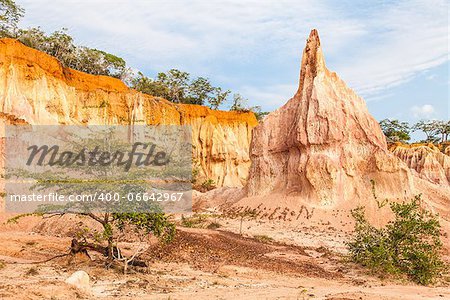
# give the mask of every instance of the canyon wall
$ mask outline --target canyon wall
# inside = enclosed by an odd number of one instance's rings
[[[252,130],[258,123],[252,112],[228,112],[211,110],[203,106],[193,105],[175,104],[164,99],[143,94],[129,88],[120,80],[105,76],[94,76],[64,67],[54,58],[44,53],[27,47],[14,39],[0,39],[0,119],[12,124],[23,123],[45,125],[67,124],[72,125],[127,125],[131,124],[166,125],[191,125],[192,132],[193,155],[199,181],[213,179],[218,186],[243,186],[246,182],[250,161],[248,152]]]
[[[424,145],[414,145],[394,144],[389,148],[395,155],[405,162],[415,175],[432,183],[444,186],[449,186],[450,182],[450,160],[449,151],[445,152],[446,154],[442,153],[440,149],[432,144]],[[450,149],[447,146],[446,150]]]

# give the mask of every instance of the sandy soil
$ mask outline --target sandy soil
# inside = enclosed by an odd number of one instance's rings
[[[215,230],[200,228],[179,228],[174,242],[166,247],[153,242],[144,257],[149,263],[149,267],[131,270],[127,275],[114,268],[106,269],[101,258],[93,254],[91,261],[85,257],[77,257],[69,263],[68,258],[61,258],[42,264],[32,263],[67,251],[70,239],[66,232],[57,237],[54,232],[49,235],[48,228],[40,220],[30,219],[22,225],[0,227],[0,299],[7,299],[182,299],[293,299],[450,299],[450,285],[444,281],[436,286],[430,287],[419,286],[400,279],[382,279],[369,275],[362,269],[345,261],[342,256],[345,252],[344,242],[348,237],[344,231],[324,226],[306,229],[300,226],[294,227],[275,221],[244,220],[241,227],[240,219],[210,218],[198,227],[205,227],[212,222],[219,224],[219,228]],[[87,294],[65,283],[64,280],[77,270],[85,270],[91,278],[91,293]],[[123,249],[134,246],[130,244]]]

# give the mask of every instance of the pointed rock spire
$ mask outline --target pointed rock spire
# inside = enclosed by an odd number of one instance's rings
[[[314,78],[318,74],[326,69],[319,36],[317,29],[312,29],[311,31],[305,47],[303,51],[302,62],[301,61],[300,83],[299,88],[301,91],[305,78],[305,77]]]
[[[316,30],[312,30],[303,53],[300,77],[300,85],[297,94],[282,107],[268,115],[252,132],[251,153],[252,164],[247,185],[248,195],[253,197],[274,194],[294,196],[299,200],[290,209],[299,203],[310,203],[314,205],[342,205],[353,204],[373,198],[370,180],[377,181],[377,194],[388,199],[396,199],[409,195],[413,189],[410,178],[411,174],[400,160],[388,152],[385,138],[378,123],[370,114],[363,99],[352,90],[335,73],[329,72],[325,66],[319,36]]]

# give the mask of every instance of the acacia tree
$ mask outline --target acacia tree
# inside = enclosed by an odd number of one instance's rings
[[[199,77],[197,78],[191,82],[188,88],[189,95],[185,101],[183,102],[193,104],[204,105],[205,101],[209,98],[211,93],[214,91],[214,87],[210,83],[209,79],[203,77]]]
[[[223,91],[222,88],[218,87],[214,89],[214,96],[208,98],[208,102],[210,105],[211,109],[217,110],[221,104],[223,104],[227,99],[227,98],[231,92],[232,91],[228,90]]]
[[[440,135],[441,136],[440,141],[442,143],[448,141],[448,137],[450,133],[450,121],[446,121],[436,120],[437,121],[433,121],[432,124],[435,128],[436,134]]]
[[[32,27],[34,28],[24,29],[20,29],[17,35],[17,39],[25,45],[32,48],[45,52],[47,51],[44,46],[47,42],[48,38],[44,32],[42,31],[40,27]]]
[[[233,102],[230,108],[230,111],[252,112],[253,112],[257,120],[259,121],[263,120],[264,117],[270,113],[268,112],[264,112],[262,111],[260,106],[253,106],[251,107],[247,106],[247,104],[248,100],[244,98],[239,94],[234,94],[233,97]]]
[[[15,37],[18,28],[17,25],[20,19],[24,14],[24,10],[13,1],[11,0],[0,0],[0,37]]]
[[[435,121],[429,121],[421,120],[414,125],[413,128],[414,131],[422,131],[426,136],[426,142],[430,142],[433,143],[438,141],[436,124]]]
[[[182,103],[186,94],[187,89],[189,84],[188,85],[189,79],[189,73],[185,72],[175,69],[171,69],[166,73],[159,73],[157,77],[157,81],[164,85],[168,88],[168,97],[170,101],[178,103]]]
[[[73,42],[73,38],[67,33],[67,28],[63,28],[60,30],[58,30],[49,35],[43,47],[44,52],[55,57],[65,66],[69,67],[73,66],[77,58],[76,47]]]
[[[248,111],[247,102],[248,100],[243,97],[238,93],[234,94],[233,95],[233,100],[232,104],[230,108],[230,111]]]
[[[161,82],[160,81],[156,81],[151,78],[145,76],[142,72],[138,72],[138,75],[131,80],[131,84],[132,88],[133,88],[140,92],[154,96],[159,97],[167,98],[169,93],[168,87]]]
[[[410,134],[410,129],[411,131],[409,124],[406,122],[401,122],[398,120],[383,119],[385,120],[380,121],[380,126],[387,139],[394,142],[400,141],[401,142],[405,142],[411,139]]]
[[[175,226],[163,212],[159,206],[155,205],[150,201],[131,201],[122,198],[130,194],[141,195],[153,188],[144,178],[149,178],[151,170],[131,170],[126,173],[126,180],[123,179],[124,174],[117,165],[107,165],[106,164],[84,165],[74,164],[61,166],[57,164],[51,164],[57,169],[41,173],[28,171],[19,169],[8,172],[9,176],[18,176],[22,178],[32,179],[36,182],[31,189],[39,191],[55,191],[59,194],[68,195],[111,195],[112,191],[120,196],[116,202],[100,197],[90,202],[68,202],[61,204],[44,204],[32,213],[19,215],[8,221],[13,223],[23,216],[32,215],[42,216],[47,218],[68,215],[75,215],[92,219],[103,229],[99,232],[94,228],[89,226],[78,238],[73,238],[69,255],[91,251],[97,252],[106,257],[109,264],[117,260],[127,264],[143,266],[144,262],[138,260],[137,254],[142,254],[144,248],[140,247],[132,257],[125,257],[119,249],[118,244],[126,231],[132,231],[141,243],[145,237],[152,234],[165,243],[169,242],[175,237]],[[129,146],[115,136],[115,130],[94,133],[86,137],[73,138],[66,149],[74,153],[79,153],[84,149],[97,149],[101,151],[124,151]]]

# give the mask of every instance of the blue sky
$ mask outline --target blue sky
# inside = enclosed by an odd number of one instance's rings
[[[149,76],[154,76],[157,72],[175,68],[190,72],[194,76],[206,76],[215,84],[239,93],[248,98],[250,105],[260,105],[264,110],[271,111],[282,105],[295,93],[298,81],[301,53],[310,30],[318,28],[328,69],[336,72],[359,94],[365,98],[370,111],[377,119],[397,118],[411,122],[426,118],[449,119],[449,3],[443,0],[375,1],[288,1],[283,0],[235,1],[204,0],[198,1],[144,1],[68,0],[64,1],[36,0],[16,0],[27,12],[20,25],[26,27],[39,25],[48,33],[65,26],[78,44],[99,48],[123,57],[132,67],[140,70]]]

